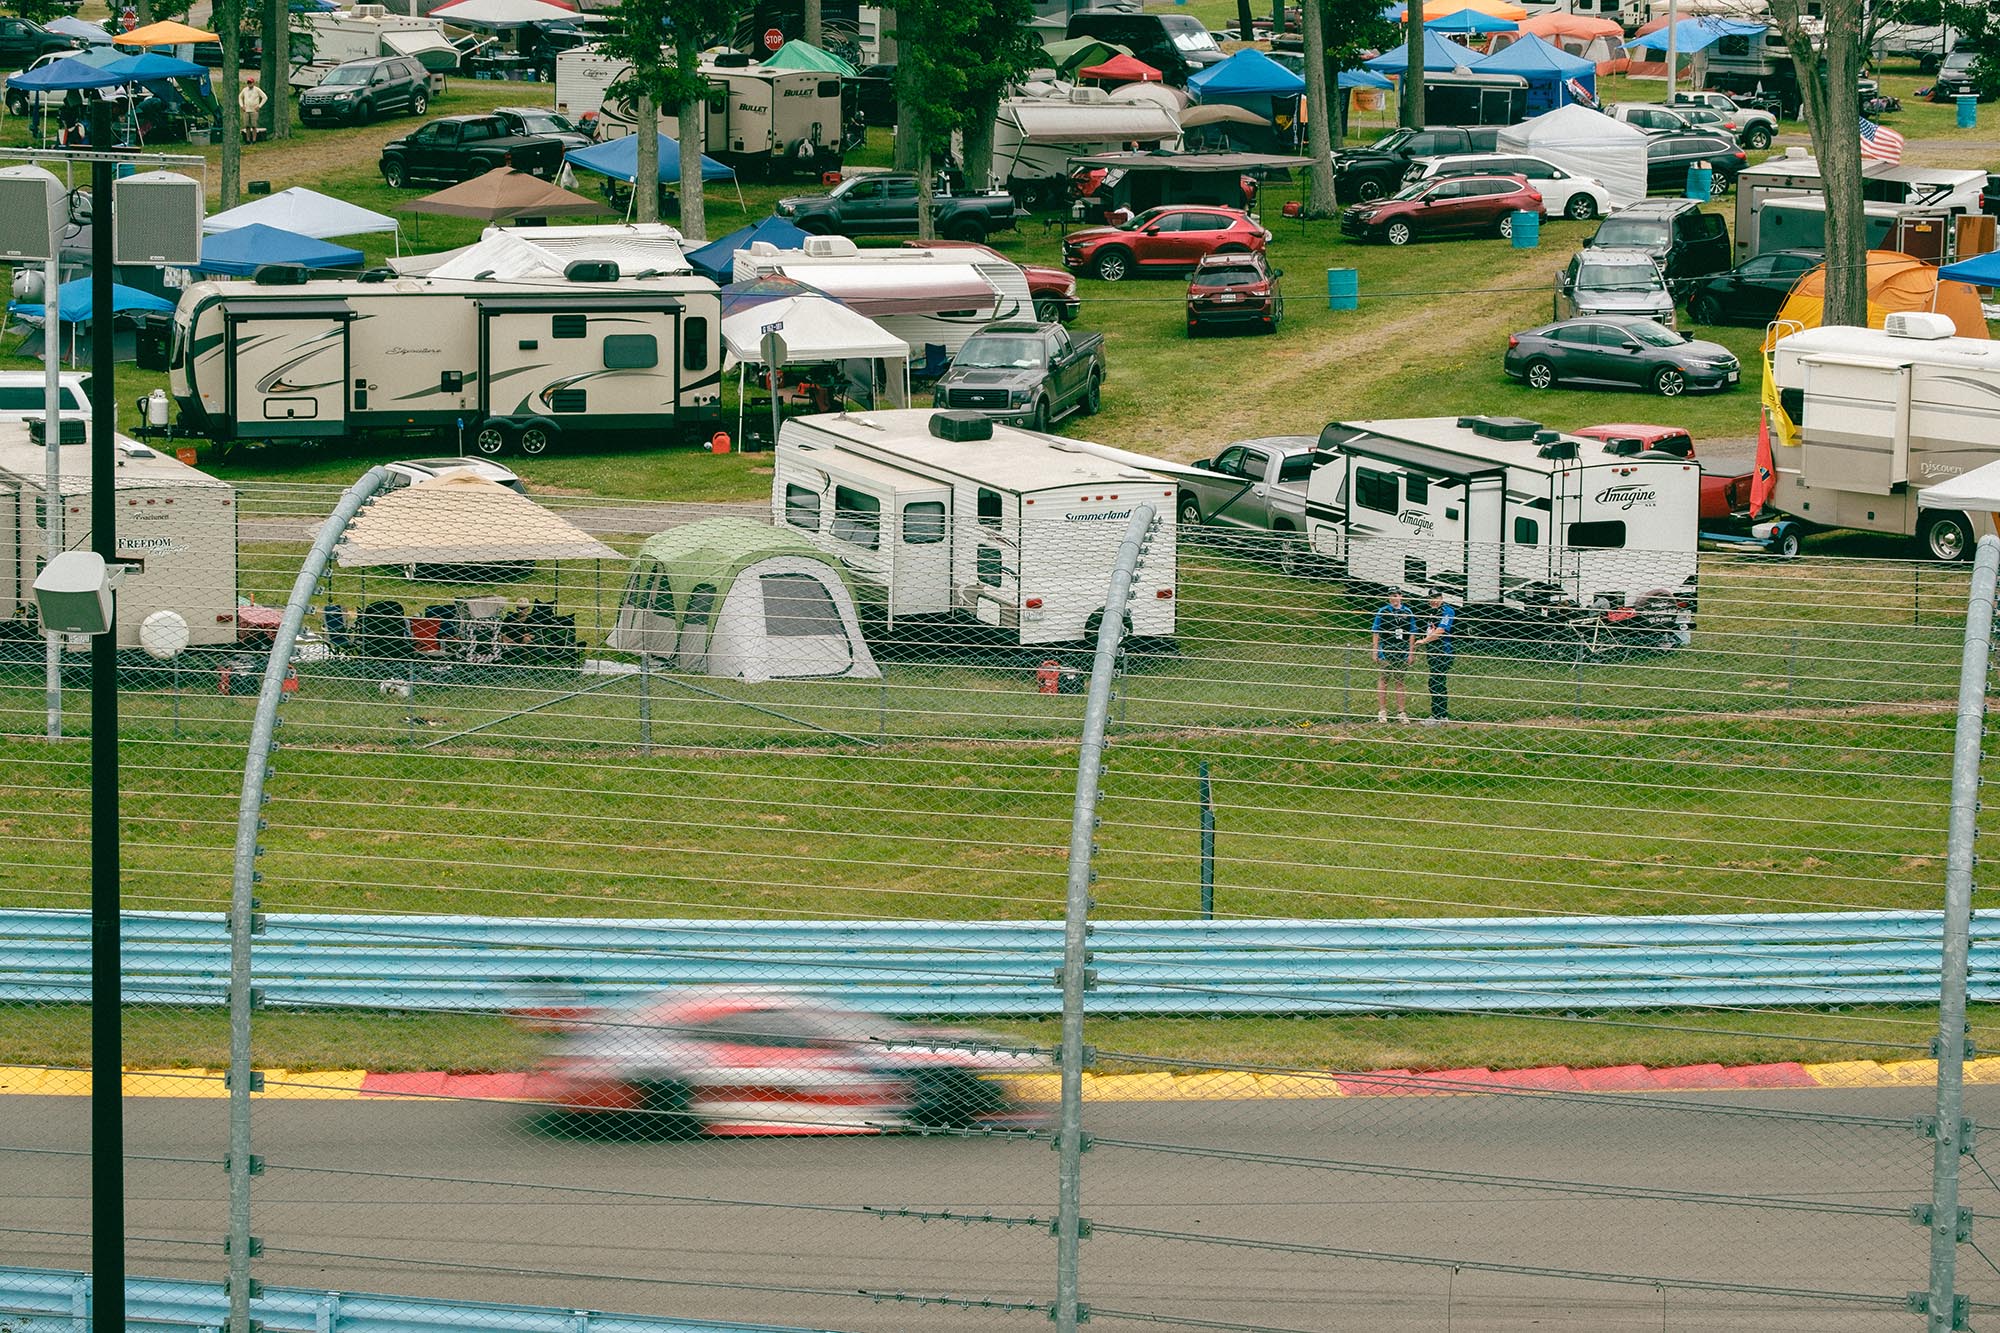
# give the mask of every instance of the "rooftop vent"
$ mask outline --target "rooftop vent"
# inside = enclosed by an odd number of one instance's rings
[[[947,441],[962,442],[991,440],[993,433],[993,424],[990,418],[973,411],[934,411],[930,417],[929,430],[934,437]]]
[[[281,264],[263,264],[254,269],[252,279],[254,284],[261,286],[290,286],[303,285],[309,281],[309,271],[301,265]]]
[[[860,250],[851,239],[843,236],[808,236],[803,243],[803,251],[807,256],[819,258],[841,258],[858,256]]]
[[[1633,437],[1611,437],[1604,441],[1604,453],[1620,457],[1632,457],[1641,453],[1645,448],[1644,441]]]
[[[1468,416],[1457,418],[1457,426],[1462,429],[1469,429],[1481,437],[1499,440],[1530,440],[1542,429],[1541,423],[1519,417]]]
[[[1536,435],[1537,456],[1546,460],[1563,460],[1574,459],[1579,455],[1576,441],[1563,438],[1556,432],[1541,432]]]
[[[81,444],[85,442],[87,422],[73,418],[59,418],[59,445]],[[45,416],[28,418],[27,425],[30,438],[35,445],[44,445],[47,421]]]
[[[1884,330],[1889,336],[1921,340],[1942,340],[1956,336],[1956,327],[1950,316],[1929,312],[1892,312],[1885,317]]]
[[[717,53],[713,58],[712,64],[718,68],[745,68],[750,66],[753,62],[750,56],[740,52],[726,51]]]
[[[570,261],[564,268],[564,276],[567,281],[575,283],[616,283],[620,278],[619,264],[613,260],[578,260]]]

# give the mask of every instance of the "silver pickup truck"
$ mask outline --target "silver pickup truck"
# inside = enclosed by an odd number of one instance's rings
[[[1250,439],[1231,444],[1212,457],[1173,472],[1178,491],[1177,506],[1182,527],[1205,526],[1292,535],[1299,539],[1272,544],[1270,554],[1289,570],[1304,554],[1306,492],[1315,461],[1316,436],[1279,436]]]

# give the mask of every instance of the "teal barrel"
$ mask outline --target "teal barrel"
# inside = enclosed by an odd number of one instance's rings
[[[1358,310],[1359,298],[1358,270],[1353,268],[1330,268],[1327,272],[1328,305],[1331,310]]]

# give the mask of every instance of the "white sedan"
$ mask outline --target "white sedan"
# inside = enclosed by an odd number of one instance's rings
[[[1543,158],[1525,154],[1496,152],[1449,155],[1417,159],[1404,174],[1404,185],[1445,175],[1502,174],[1521,176],[1543,196],[1543,216],[1587,220],[1604,215],[1612,207],[1608,190],[1597,180],[1575,174]]]

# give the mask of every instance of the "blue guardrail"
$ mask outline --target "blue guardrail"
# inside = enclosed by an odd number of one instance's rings
[[[1940,926],[1937,912],[1870,911],[1833,913],[1402,920],[1105,921],[1091,927],[1094,1014],[1190,1014],[1607,1009],[1936,1002]],[[1005,923],[629,920],[273,914],[254,945],[254,984],[269,1007],[494,1010],[563,1002],[603,1002],[670,987],[758,987],[813,994],[882,1013],[919,1016],[1044,1015],[1058,1013],[1061,922]],[[127,1002],[210,1006],[226,1001],[227,937],[221,914],[130,912],[123,918]],[[0,910],[0,1001],[51,1003],[88,1001],[88,915],[78,910]],[[2000,910],[1974,914],[1971,998],[2000,999]]]

